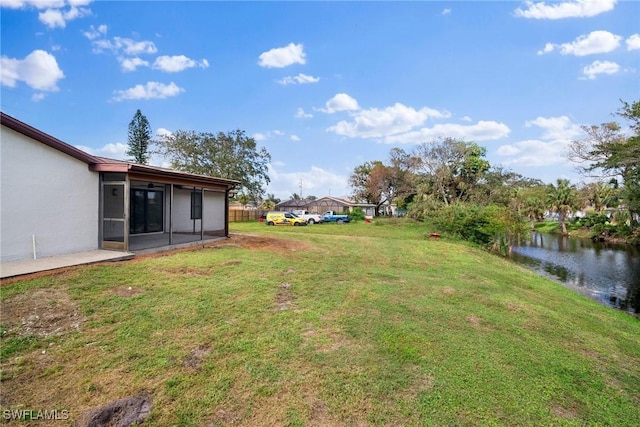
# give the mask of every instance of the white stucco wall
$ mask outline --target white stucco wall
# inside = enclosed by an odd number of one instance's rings
[[[204,211],[205,230],[223,230],[225,226],[225,193],[211,192],[205,192],[203,212]]]
[[[225,225],[224,221],[225,217],[225,212],[224,193],[205,191],[203,207],[204,215],[204,231],[223,230]],[[174,194],[173,231],[178,232],[192,232],[194,222],[191,218],[191,190],[179,189],[175,189]],[[200,231],[200,220],[195,220],[196,233]],[[165,228],[168,230],[168,224]],[[164,218],[168,218],[168,214]]]
[[[89,171],[87,164],[5,127],[1,126],[0,138],[0,262],[33,258],[32,235],[36,237],[36,253],[39,258],[94,249],[98,248],[99,173]]]

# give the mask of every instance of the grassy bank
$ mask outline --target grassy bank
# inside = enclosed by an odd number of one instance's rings
[[[233,237],[212,248],[70,270],[64,273],[2,286],[2,408],[68,409],[75,420],[86,409],[145,391],[151,394],[154,405],[146,425],[467,425],[471,426],[596,425],[633,426],[640,420],[640,320],[600,305],[505,261],[463,244],[427,238],[429,230],[419,224],[401,221],[328,225],[288,228],[267,227],[259,223],[232,224]],[[39,324],[34,315],[52,325]]]

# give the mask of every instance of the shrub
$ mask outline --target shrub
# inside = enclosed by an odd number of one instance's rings
[[[365,217],[364,211],[359,207],[354,207],[349,216],[352,222],[353,221],[363,221]]]
[[[609,220],[607,216],[603,214],[598,215],[589,215],[583,218],[576,218],[575,223],[581,227],[585,227],[590,228],[596,225],[601,224],[605,224]]]

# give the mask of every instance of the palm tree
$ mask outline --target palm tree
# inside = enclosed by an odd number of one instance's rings
[[[250,195],[243,193],[241,193],[236,196],[237,201],[241,203],[243,207],[243,209],[246,209],[246,207],[251,201],[251,196],[248,196]]]
[[[550,184],[547,199],[548,205],[552,211],[558,214],[558,219],[561,227],[561,231],[564,236],[568,234],[566,227],[565,219],[576,205],[577,201],[577,194],[575,186],[571,185],[568,179],[557,179],[557,185]]]
[[[529,220],[531,230],[534,230],[535,226],[535,222],[539,220],[543,216],[544,212],[544,203],[542,199],[536,196],[529,196],[524,201],[524,209]]]
[[[265,200],[264,200],[261,207],[264,210],[272,210],[275,208],[275,204],[273,200],[269,199]]]

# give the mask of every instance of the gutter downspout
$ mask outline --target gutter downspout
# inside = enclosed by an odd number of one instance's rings
[[[229,230],[229,194],[230,190],[228,186],[225,191],[225,207],[224,211],[225,215],[224,224],[224,228],[225,236],[230,239]]]

